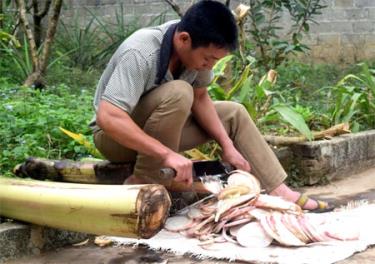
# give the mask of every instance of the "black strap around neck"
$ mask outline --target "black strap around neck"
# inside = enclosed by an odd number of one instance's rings
[[[170,26],[167,30],[163,38],[161,45],[159,57],[158,70],[156,77],[156,84],[160,85],[164,77],[168,70],[169,63],[173,50],[173,37],[178,25],[178,23],[177,23],[170,25]]]

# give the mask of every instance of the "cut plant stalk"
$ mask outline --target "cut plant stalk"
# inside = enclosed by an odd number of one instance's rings
[[[132,174],[133,168],[133,163],[112,163],[108,161],[100,160],[77,161],[69,160],[53,160],[42,158],[29,157],[24,163],[16,165],[12,172],[20,177],[27,177],[38,180],[47,180],[77,183],[98,184],[123,184],[126,178]]]
[[[318,140],[326,138],[330,138],[336,136],[338,136],[343,134],[352,133],[349,129],[349,123],[341,123],[322,131],[312,133],[313,137],[314,140]],[[276,146],[283,146],[290,145],[307,141],[307,138],[304,136],[286,137],[288,136],[273,136],[267,135],[263,137],[265,138],[265,140],[270,144]]]
[[[108,235],[143,238],[149,238],[156,234],[163,226],[169,213],[171,202],[168,192],[163,186],[154,184],[146,185],[97,185],[64,183],[48,182],[33,180],[15,179],[0,177],[0,215],[6,217],[45,226],[100,235]]]
[[[133,163],[112,163],[108,161],[99,160],[83,161],[61,160],[52,160],[41,158],[29,157],[24,163],[16,165],[12,172],[20,177],[27,177],[39,180],[48,180],[62,182],[94,184],[123,184],[126,179],[133,173]],[[201,181],[195,181],[190,187],[183,183],[172,181],[170,185],[167,186],[168,190],[178,192],[194,191],[201,193],[207,193],[207,190]]]

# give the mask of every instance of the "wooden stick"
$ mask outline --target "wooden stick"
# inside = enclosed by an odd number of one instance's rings
[[[343,134],[350,133],[349,127],[349,123],[343,123],[336,125],[325,130],[317,132],[313,132],[313,140],[317,140],[325,138],[331,138],[331,137]],[[289,145],[303,142],[307,141],[306,137],[302,136],[289,137],[285,136],[266,136],[268,135],[264,136],[264,137],[267,142],[272,145],[278,146]]]

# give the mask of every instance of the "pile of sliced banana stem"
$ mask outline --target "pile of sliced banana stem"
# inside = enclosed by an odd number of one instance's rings
[[[228,185],[218,193],[181,211],[176,215],[167,219],[164,228],[171,232],[178,232],[184,236],[198,239],[201,248],[212,250],[226,250],[226,243],[234,243],[246,247],[267,247],[273,244],[284,246],[303,246],[313,243],[327,243],[345,240],[355,240],[359,238],[359,229],[352,226],[353,224],[328,214],[305,214],[300,207],[279,197],[261,194],[259,181],[252,175],[246,172],[238,170],[232,173],[228,179]]]

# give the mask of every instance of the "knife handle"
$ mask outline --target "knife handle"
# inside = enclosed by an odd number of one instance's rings
[[[172,168],[161,168],[159,172],[159,176],[161,180],[172,180],[176,175],[176,170]]]

